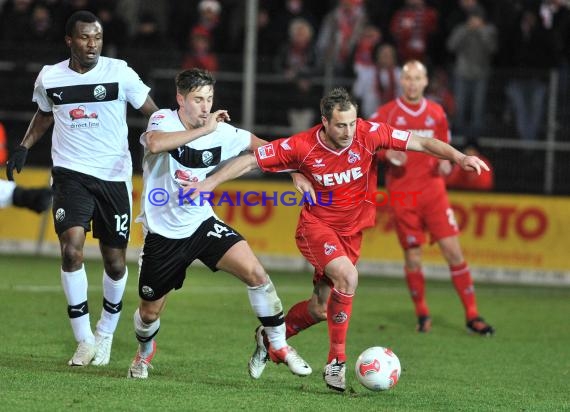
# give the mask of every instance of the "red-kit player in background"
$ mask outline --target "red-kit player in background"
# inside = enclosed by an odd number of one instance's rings
[[[353,298],[358,282],[358,273],[355,266],[360,254],[362,230],[375,222],[375,207],[364,199],[370,188],[375,188],[370,179],[376,176],[376,152],[382,148],[401,151],[406,150],[420,151],[455,161],[465,169],[479,172],[487,166],[476,157],[466,156],[448,145],[434,139],[421,138],[409,132],[395,129],[386,124],[370,122],[357,118],[357,106],[346,90],[340,88],[333,90],[321,100],[321,124],[291,137],[274,141],[257,149],[254,153],[242,156],[230,161],[218,171],[203,181],[191,184],[195,191],[192,196],[197,197],[202,191],[211,191],[221,183],[259,167],[262,171],[273,172],[299,171],[303,177],[296,177],[296,187],[303,192],[309,191],[315,201],[311,204],[306,203],[301,212],[296,233],[297,246],[303,255],[315,268],[313,293],[310,299],[295,304],[286,315],[286,334],[289,338],[321,321],[327,321],[329,336],[329,350],[323,376],[328,388],[345,391],[346,338],[351,315]],[[255,379],[260,378],[268,358],[263,329],[259,326],[256,330],[256,348],[249,363],[249,374]]]
[[[425,295],[425,280],[422,268],[422,245],[426,242],[425,231],[429,232],[431,242],[437,242],[443,255],[449,266],[452,281],[465,309],[466,324],[468,331],[485,336],[494,335],[494,329],[479,316],[473,283],[469,268],[463,256],[458,237],[459,232],[447,195],[444,177],[450,173],[452,167],[449,160],[442,160],[419,153],[406,154],[390,150],[380,152],[378,157],[386,163],[386,185],[389,193],[401,191],[417,191],[421,192],[417,197],[417,204],[411,205],[395,202],[392,208],[394,215],[396,231],[405,257],[405,275],[418,319],[417,328],[418,332],[428,332],[431,328],[431,321]],[[421,62],[413,60],[406,63],[403,67],[401,75],[402,96],[380,107],[370,120],[386,123],[394,127],[411,131],[415,134],[433,140],[438,140],[448,143],[450,136],[446,114],[440,105],[423,97],[428,83],[427,70]]]

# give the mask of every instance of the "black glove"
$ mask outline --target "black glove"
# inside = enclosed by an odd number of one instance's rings
[[[21,207],[25,207],[38,213],[40,213],[46,210],[50,207],[52,198],[52,191],[48,188],[28,189],[16,186],[13,193],[12,202],[14,206]]]
[[[8,180],[12,181],[14,180],[13,173],[14,168],[20,173],[26,161],[28,150],[24,145],[20,145],[13,151],[8,160],[6,164],[7,167],[6,172]]]

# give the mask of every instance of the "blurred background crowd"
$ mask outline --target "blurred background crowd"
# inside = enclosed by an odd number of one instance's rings
[[[379,105],[399,95],[399,68],[407,59],[419,59],[427,65],[430,77],[428,97],[442,104],[449,117],[456,146],[477,146],[494,163],[497,191],[531,193],[564,194],[570,193],[570,69],[570,1],[564,0],[258,0],[257,33],[255,133],[269,139],[287,135],[318,123],[318,102],[324,91],[334,86],[344,85],[359,99],[361,117],[369,117]],[[153,89],[152,94],[160,107],[173,105],[173,76],[180,68],[199,67],[216,72],[218,80],[216,107],[229,109],[234,123],[239,124],[241,119],[246,1],[239,0],[0,0],[0,119],[6,130],[4,149],[17,146],[34,109],[31,98],[34,79],[43,64],[51,64],[68,57],[63,41],[65,20],[76,9],[90,9],[98,15],[104,26],[104,55],[125,59]],[[48,148],[33,151],[30,161],[43,166],[50,165]],[[135,121],[132,128],[133,154],[138,154],[137,137],[144,125]]]

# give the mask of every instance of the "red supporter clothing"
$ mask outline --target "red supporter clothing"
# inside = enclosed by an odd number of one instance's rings
[[[404,151],[411,133],[395,129],[384,123],[369,122],[359,118],[356,124],[356,130],[352,143],[347,147],[340,150],[333,150],[323,143],[319,134],[322,128],[320,124],[310,129],[287,138],[276,140],[257,149],[255,153],[260,169],[266,172],[283,172],[297,170],[310,180],[317,194],[317,204],[312,205],[305,203],[300,216],[299,227],[305,222],[320,222],[335,230],[341,236],[350,236],[375,223],[375,206],[365,198],[375,186],[376,173],[374,165],[377,150],[383,148]]]
[[[395,39],[400,60],[404,61],[415,59],[425,62],[429,48],[429,42],[431,38],[438,30],[438,12],[433,7],[421,7],[419,8],[405,7],[396,11],[390,22],[390,32]]]
[[[425,230],[429,231],[432,242],[458,233],[452,210],[447,196],[444,178],[438,172],[438,159],[423,153],[413,152],[407,152],[407,162],[402,166],[394,166],[386,161],[386,186],[392,197],[395,193],[399,194],[418,193],[416,202],[409,201],[392,203],[399,240],[404,249],[425,243]],[[436,138],[446,143],[450,142],[450,136],[446,114],[441,106],[437,103],[424,98],[418,105],[409,104],[398,98],[382,106],[378,110],[372,117],[372,121],[386,122],[392,126],[408,130],[419,136],[430,138]]]
[[[206,53],[202,54],[196,53],[189,53],[184,56],[182,64],[182,69],[200,68],[212,72],[217,72],[219,67],[218,59],[216,55],[212,53]]]
[[[453,189],[474,190],[492,190],[494,186],[494,175],[489,160],[482,155],[478,154],[477,156],[489,166],[490,171],[484,171],[479,175],[475,173],[463,170],[458,165],[454,165],[451,173],[446,179],[447,188]]]
[[[7,139],[5,129],[2,123],[0,123],[0,166],[4,166],[8,158],[7,141]]]

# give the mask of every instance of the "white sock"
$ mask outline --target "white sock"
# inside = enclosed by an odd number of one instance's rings
[[[87,288],[88,286],[87,277],[84,265],[79,270],[72,272],[67,272],[61,269],[61,280],[68,305],[68,315],[70,319],[72,329],[77,342],[86,341],[90,343],[94,343],[94,336],[90,324],[90,319],[87,301]]]
[[[97,324],[97,333],[103,336],[111,336],[115,331],[120,317],[122,306],[122,300],[128,276],[128,268],[125,266],[125,274],[121,279],[114,281],[104,270],[103,275],[103,308],[101,312],[101,317]]]
[[[134,325],[136,337],[139,342],[139,351],[140,355],[144,358],[152,353],[153,346],[153,342],[154,338],[158,332],[160,327],[160,318],[153,322],[148,324],[144,322],[140,316],[139,308],[138,307],[134,314]]]
[[[261,323],[264,327],[266,335],[273,349],[278,350],[287,345],[285,335],[285,323],[282,305],[280,300],[270,279],[269,278],[267,283],[263,285],[255,287],[248,287],[248,294],[251,306]]]

